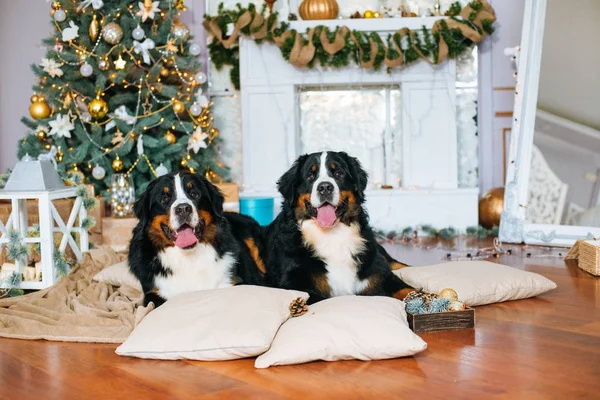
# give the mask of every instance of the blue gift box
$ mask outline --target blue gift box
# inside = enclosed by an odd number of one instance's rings
[[[240,214],[246,215],[254,218],[260,225],[265,226],[271,223],[274,218],[274,199],[266,197],[249,197],[249,198],[240,198]]]

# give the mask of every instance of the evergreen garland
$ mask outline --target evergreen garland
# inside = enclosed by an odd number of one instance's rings
[[[499,228],[495,227],[491,229],[487,229],[481,226],[468,227],[463,233],[454,227],[450,227],[439,229],[439,230],[430,225],[425,224],[414,227],[409,226],[404,228],[399,231],[395,231],[385,232],[380,230],[376,232],[380,239],[385,240],[398,240],[407,241],[422,235],[433,238],[439,238],[448,240],[453,239],[461,235],[471,236],[475,236],[479,238],[486,238],[490,236],[497,237],[499,232]]]
[[[476,0],[471,2],[463,9],[458,2],[453,3],[446,13],[448,19],[435,22],[433,30],[428,30],[425,26],[417,32],[403,29],[391,34],[384,40],[375,32],[351,31],[344,27],[338,27],[332,32],[328,27],[320,25],[307,30],[301,36],[286,23],[277,24],[278,14],[274,13],[266,16],[267,8],[265,3],[259,12],[252,3],[246,9],[239,4],[233,9],[225,9],[223,3],[219,4],[218,13],[215,17],[205,16],[204,26],[214,35],[209,47],[211,59],[218,71],[226,65],[232,66],[231,79],[234,89],[240,89],[238,35],[243,35],[261,43],[265,41],[277,44],[283,57],[298,67],[314,68],[318,66],[336,68],[347,66],[351,61],[366,68],[380,69],[385,62],[388,66],[388,72],[399,63],[402,67],[423,58],[434,64],[438,64],[446,57],[455,58],[466,51],[485,36],[493,33],[494,13],[490,6],[482,1]],[[324,32],[329,42],[334,42],[340,29],[346,29],[343,48],[328,52],[321,39]],[[310,41],[314,49],[311,60],[293,59],[293,52],[308,45]],[[231,36],[227,35],[227,27],[232,24],[235,28]],[[241,17],[244,21],[240,29],[236,28]],[[296,40],[303,40],[302,44],[297,44]]]

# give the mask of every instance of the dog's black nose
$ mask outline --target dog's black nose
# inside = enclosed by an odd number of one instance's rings
[[[320,195],[328,195],[332,194],[334,190],[334,186],[332,183],[328,182],[322,182],[318,185],[317,190]]]
[[[176,206],[175,211],[176,215],[184,219],[191,215],[192,211],[192,209],[191,205],[187,204],[180,204]]]

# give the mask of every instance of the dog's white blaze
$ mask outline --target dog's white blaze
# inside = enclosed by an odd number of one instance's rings
[[[187,204],[191,205],[193,211],[191,217],[190,224],[192,227],[196,227],[199,221],[199,217],[195,206],[192,200],[186,195],[180,175],[176,174],[174,178],[174,183],[176,194],[176,198],[171,206],[170,213],[170,223],[172,228],[176,230],[180,228],[180,225],[177,216],[175,212],[176,207],[181,204]]]
[[[311,219],[303,221],[300,226],[305,244],[312,248],[314,254],[324,261],[328,272],[327,276],[332,296],[352,295],[361,293],[369,284],[368,280],[362,280],[358,279],[356,260],[352,257],[365,251],[365,240],[360,234],[359,226],[356,222],[349,225],[339,223],[332,228],[322,229],[317,222]]]
[[[318,176],[313,185],[311,193],[311,202],[314,207],[318,207],[322,205],[317,189],[319,184],[323,182],[328,182],[333,184],[334,188],[333,198],[332,201],[333,205],[337,205],[339,201],[340,191],[336,181],[328,175],[327,168],[327,158],[328,152],[322,152],[320,158],[320,163],[319,172]]]
[[[190,250],[183,250],[176,247],[170,247],[160,252],[158,256],[163,266],[171,270],[172,274],[166,277],[158,274],[155,278],[155,286],[158,290],[158,294],[167,300],[178,294],[191,291],[223,288],[232,286],[232,274],[235,258],[228,252],[220,259],[213,246],[200,243]]]

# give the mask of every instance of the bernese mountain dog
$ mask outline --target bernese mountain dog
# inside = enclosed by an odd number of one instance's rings
[[[345,295],[369,295],[392,296],[402,299],[413,289],[391,272],[402,265],[391,257],[377,242],[373,231],[369,224],[367,213],[363,207],[367,182],[367,175],[358,160],[343,152],[322,152],[301,156],[276,184],[283,197],[282,211],[266,231],[266,243],[268,250],[266,257],[270,283],[276,287],[306,291],[310,294],[309,302],[313,303],[331,297]]]
[[[223,211],[224,198],[218,189],[202,176],[186,172],[164,175],[151,182],[134,206],[134,211],[139,221],[133,232],[128,259],[131,271],[140,281],[145,295],[144,302],[146,306],[151,300],[157,307],[177,294],[190,291],[221,288],[241,283],[265,286],[265,265],[261,256],[264,250],[262,227],[250,217]]]

